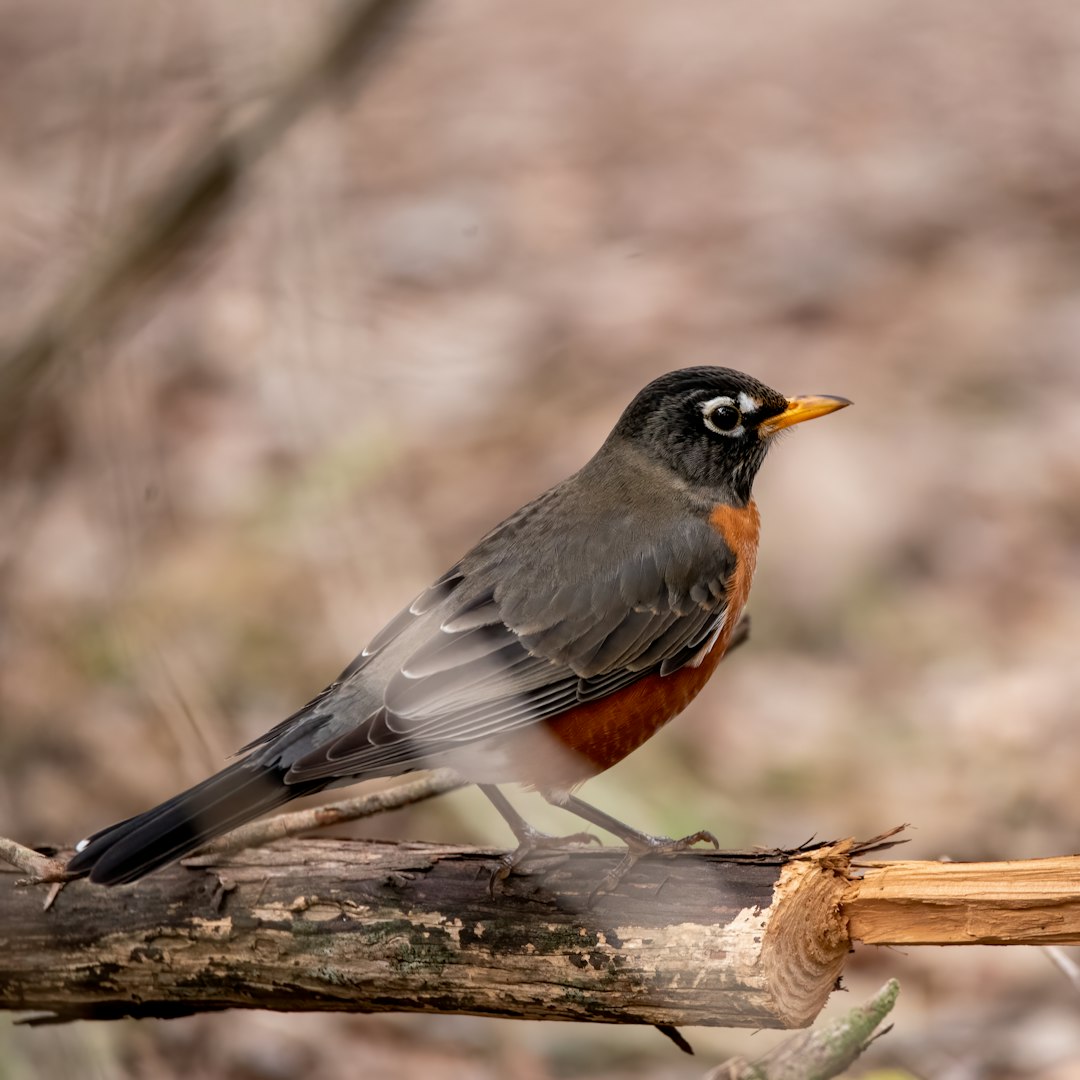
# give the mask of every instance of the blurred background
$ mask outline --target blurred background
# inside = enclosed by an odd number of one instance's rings
[[[104,294],[99,287],[139,205],[274,106],[342,9],[331,3],[0,2],[0,335],[8,365],[0,442],[0,833],[28,843],[69,842],[193,783],[328,682],[386,619],[508,511],[582,464],[641,385],[665,370],[698,362],[738,366],[785,391],[848,395],[857,407],[800,431],[772,454],[756,486],[764,521],[750,644],[729,658],[695,706],[636,755],[586,788],[585,797],[644,829],[678,835],[707,825],[729,846],[785,845],[914,825],[904,857],[1003,858],[1074,852],[1080,807],[1080,664],[1080,5],[1062,0],[817,0],[765,4],[452,0],[421,6],[368,76],[307,92],[291,123],[231,160],[230,185],[191,244],[176,236]],[[85,1024],[32,1032],[0,1019],[0,1077],[376,1078],[693,1078],[734,1052],[763,1053],[779,1033],[687,1030],[699,1056],[687,1059],[655,1031],[458,1018],[229,1014],[165,1022]],[[1080,995],[1040,950],[862,950],[853,957],[836,1013],[895,975],[903,986],[893,1029],[854,1073],[959,1080],[1080,1077]],[[357,834],[509,845],[506,829],[477,792],[461,792],[357,827]],[[566,831],[567,821],[524,795],[516,800],[537,824]]]

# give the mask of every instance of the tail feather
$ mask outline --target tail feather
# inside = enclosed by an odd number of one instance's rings
[[[294,798],[319,790],[324,784],[291,785],[284,782],[284,769],[260,767],[241,761],[147,812],[118,823],[91,836],[69,862],[67,868],[73,875],[88,876],[92,882],[108,885],[128,883],[166,864],[182,857],[208,841]]]

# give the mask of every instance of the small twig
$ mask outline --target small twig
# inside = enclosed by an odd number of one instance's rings
[[[1071,982],[1074,989],[1080,992],[1080,966],[1059,946],[1052,945],[1043,947],[1044,952],[1066,977]]]
[[[68,878],[62,863],[22,845],[11,839],[0,837],[0,858],[16,868],[30,875],[25,884],[34,884],[64,882]]]
[[[431,772],[424,778],[381,791],[310,809],[283,814],[249,823],[236,829],[201,849],[183,863],[198,866],[214,861],[223,854],[264,845],[273,841],[315,829],[360,819],[413,804],[465,786],[465,782],[451,770],[442,769]]]
[[[845,1016],[784,1041],[753,1063],[743,1058],[734,1058],[712,1070],[704,1080],[827,1080],[844,1072],[873,1040],[875,1031],[894,1006],[899,992],[899,983],[894,979],[888,982],[868,1001],[848,1012]]]

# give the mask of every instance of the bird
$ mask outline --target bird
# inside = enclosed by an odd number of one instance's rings
[[[761,519],[751,488],[778,433],[852,404],[842,396],[785,396],[749,375],[726,367],[694,366],[664,373],[636,394],[594,456],[579,470],[508,516],[386,624],[333,682],[298,710],[238,751],[237,760],[200,784],[81,841],[66,867],[68,875],[104,885],[126,884],[193,851],[213,838],[298,797],[349,783],[441,767],[478,786],[507,822],[518,843],[492,873],[492,889],[539,849],[591,838],[548,836],[528,824],[498,785],[518,783],[626,844],[625,856],[597,888],[612,889],[644,854],[672,854],[716,837],[704,830],[680,839],[657,837],[629,826],[575,795],[579,786],[636,750],[695,698],[739,636],[756,564]]]

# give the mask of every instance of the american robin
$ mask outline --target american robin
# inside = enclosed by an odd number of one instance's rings
[[[777,432],[850,404],[837,396],[786,397],[740,371],[705,366],[673,371],[648,384],[631,402],[598,452],[582,469],[506,518],[382,629],[340,676],[308,704],[242,749],[240,759],[195,787],[83,841],[68,865],[70,873],[107,885],[131,882],[240,824],[299,796],[346,783],[446,765],[481,788],[508,822],[519,844],[495,875],[502,878],[535,848],[558,841],[532,830],[495,784],[517,781],[537,790],[547,801],[618,837],[628,845],[623,863],[603,884],[612,886],[643,853],[676,851],[713,836],[704,832],[677,840],[649,836],[625,825],[572,794],[580,783],[615,764],[646,741],[696,697],[733,641],[754,573],[760,525],[751,485]]]

